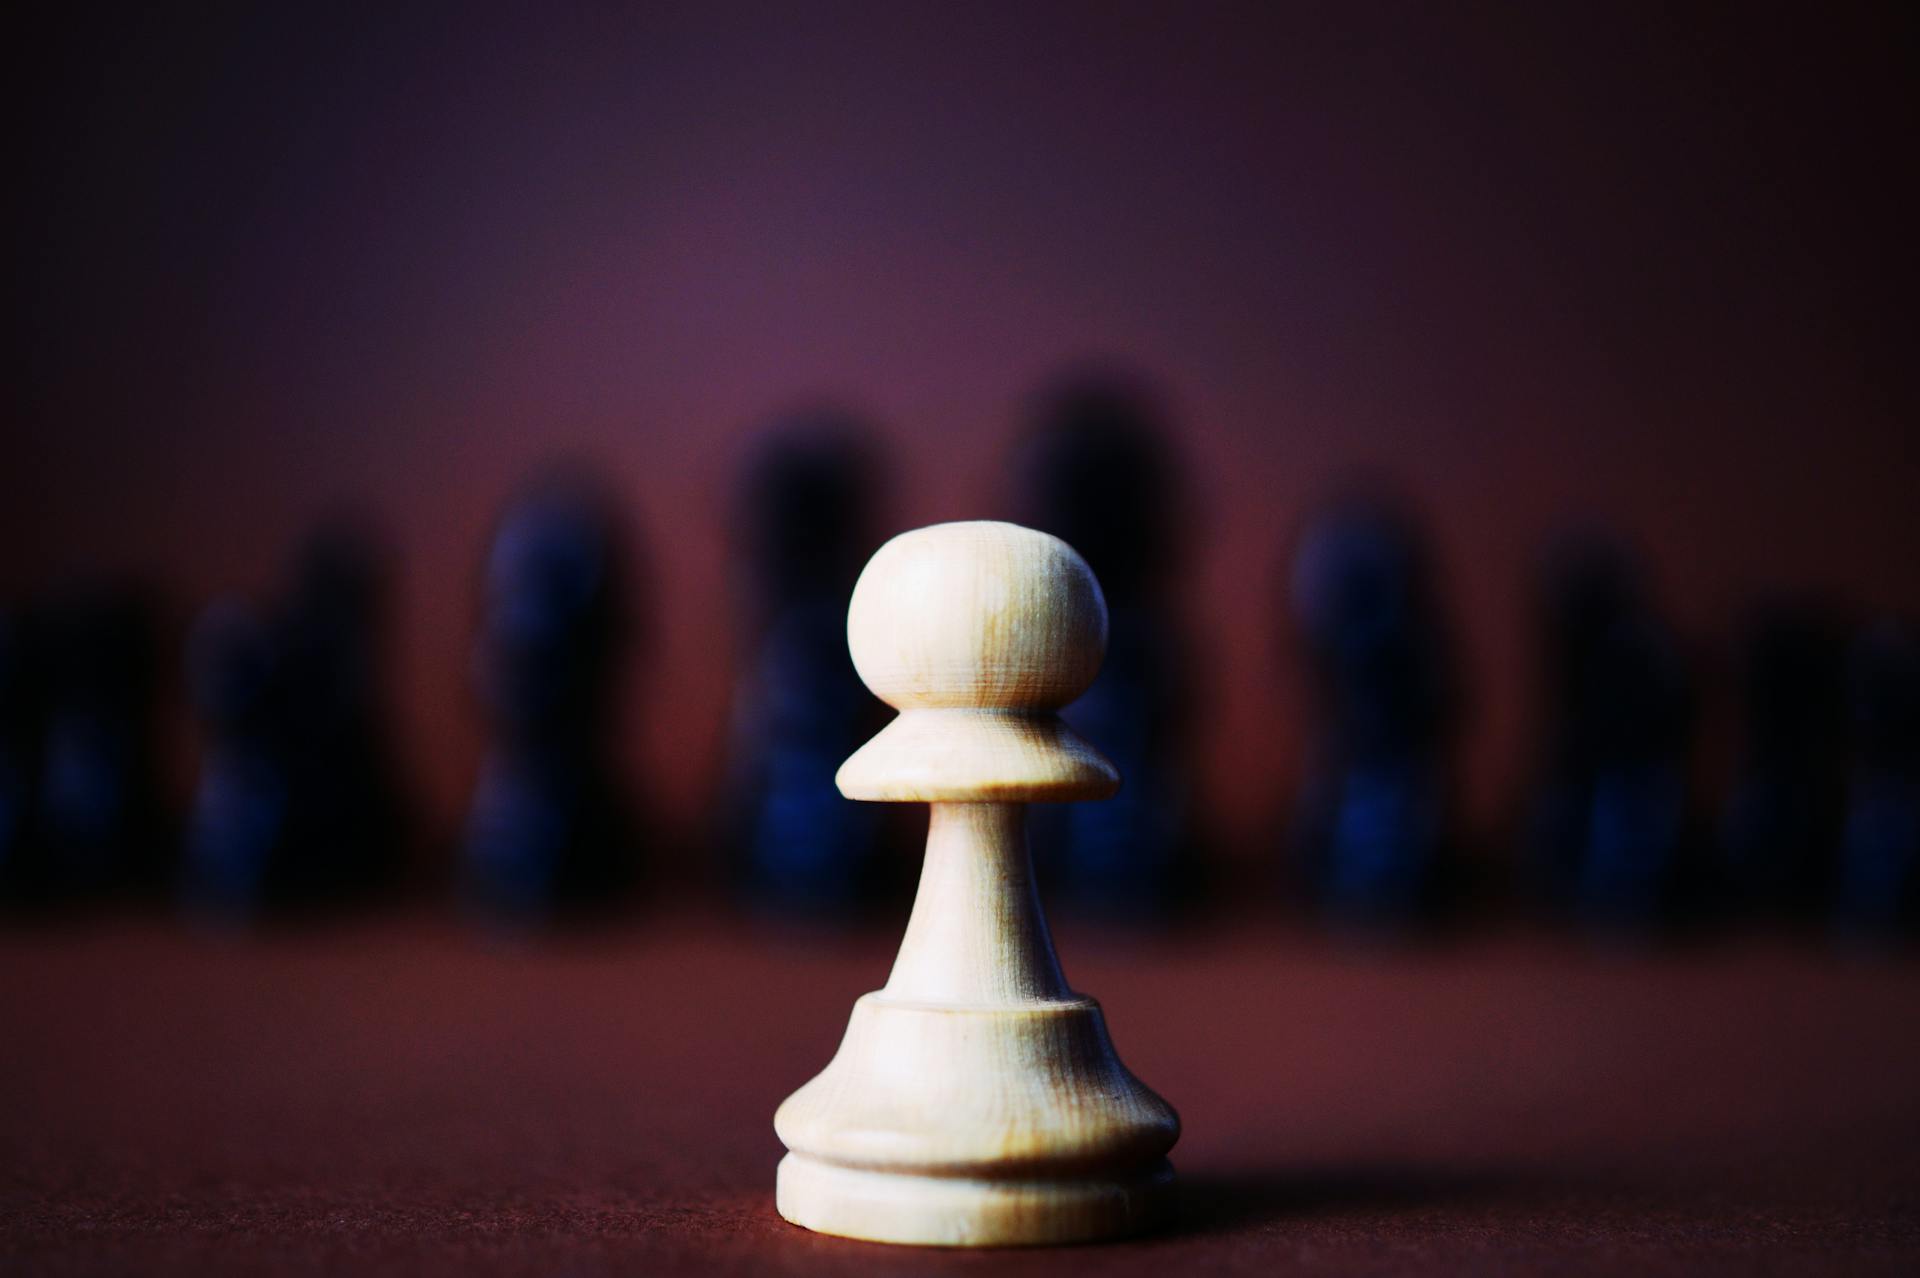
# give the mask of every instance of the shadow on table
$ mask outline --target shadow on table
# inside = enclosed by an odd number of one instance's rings
[[[1304,1166],[1207,1174],[1180,1173],[1178,1216],[1165,1232],[1169,1236],[1205,1234],[1286,1222],[1314,1216],[1369,1215],[1461,1206],[1534,1201],[1558,1188],[1537,1170],[1456,1167],[1375,1165]]]

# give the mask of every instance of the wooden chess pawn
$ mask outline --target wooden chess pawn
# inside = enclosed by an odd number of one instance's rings
[[[904,940],[886,987],[857,999],[842,1047],[827,1068],[779,1107],[774,1126],[789,1152],[779,1167],[777,1203],[787,1220],[823,1232],[884,1242],[970,1246],[1057,1243],[1125,1234],[1153,1223],[1169,1206],[1173,1172],[1165,1156],[1180,1132],[1175,1111],[1128,1072],[1111,1045],[1099,1004],[1067,986],[1035,891],[1024,825],[1026,802],[1107,799],[1119,786],[1116,770],[1056,716],[1094,679],[1107,643],[1107,610],[1097,581],[1076,551],[1052,536],[1003,522],[936,525],[899,536],[877,551],[855,586],[847,625],[854,664],[865,684],[901,714],[839,769],[838,786],[850,799],[931,803],[930,831],[921,881]]]

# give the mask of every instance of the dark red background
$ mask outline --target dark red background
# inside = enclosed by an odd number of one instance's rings
[[[24,365],[0,466],[0,589],[15,595],[84,568],[149,574],[183,615],[218,591],[266,589],[291,541],[323,509],[351,500],[386,519],[401,560],[395,679],[407,754],[443,827],[456,818],[480,748],[466,678],[475,567],[492,512],[532,466],[557,453],[599,458],[643,531],[656,619],[630,710],[631,776],[678,818],[697,811],[719,751],[729,676],[724,516],[733,470],[753,423],[799,394],[837,393],[879,415],[895,457],[891,522],[903,526],[1003,509],[1003,459],[1020,397],[1064,357],[1103,352],[1136,359],[1169,383],[1201,502],[1188,605],[1206,661],[1201,772],[1210,813],[1229,830],[1253,830],[1283,792],[1301,746],[1299,690],[1276,650],[1276,563],[1305,511],[1356,465],[1387,466],[1431,512],[1477,697],[1468,772],[1477,812],[1490,813],[1526,748],[1522,579],[1544,531],[1569,513],[1613,518],[1653,552],[1669,606],[1709,658],[1758,588],[1826,586],[1875,611],[1920,608],[1915,549],[1911,59],[1898,7],[1647,11],[1412,6],[1221,9],[1197,6],[694,6],[378,11],[270,6],[253,16],[76,12],[13,39],[26,135],[10,167],[23,214]]]

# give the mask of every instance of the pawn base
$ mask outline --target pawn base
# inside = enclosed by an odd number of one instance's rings
[[[1125,1236],[1152,1227],[1171,1215],[1174,1170],[1165,1160],[1129,1175],[1103,1175],[1058,1179],[986,1179],[912,1174],[848,1167],[789,1152],[778,1167],[777,1208],[786,1220],[818,1232],[882,1243],[969,1247],[1059,1244]]]

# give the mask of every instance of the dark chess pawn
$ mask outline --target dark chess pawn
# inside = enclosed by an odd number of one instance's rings
[[[287,861],[274,895],[287,901],[324,903],[363,897],[392,885],[398,874],[406,817],[382,681],[386,591],[385,556],[374,534],[358,523],[342,520],[321,525],[297,552],[274,628],[290,788],[287,820],[296,845],[306,852]]]
[[[848,657],[845,614],[854,581],[874,548],[879,461],[871,429],[844,413],[816,410],[778,423],[759,444],[745,467],[733,518],[739,618],[745,639],[734,694],[726,776],[721,789],[721,836],[736,884],[746,898],[764,908],[827,916],[855,914],[903,884],[906,859],[892,843],[893,817],[885,807],[842,798],[833,780],[842,760],[883,726],[888,712],[862,685]]]
[[[1817,607],[1780,604],[1765,608],[1749,626],[1740,660],[1739,678],[1743,721],[1736,776],[1722,822],[1722,871],[1727,883],[1728,906],[1746,915],[1778,920],[1809,921],[1826,910],[1843,807],[1845,698],[1842,634],[1837,622]]]
[[[1912,630],[1889,622],[1859,637],[1851,653],[1848,671],[1852,750],[1837,899],[1838,924],[1844,931],[1876,941],[1912,936],[1920,922],[1920,641]]]
[[[1564,539],[1547,558],[1540,595],[1546,705],[1545,775],[1539,779],[1526,824],[1527,859],[1549,903],[1600,927],[1640,930],[1673,920],[1683,903],[1687,885],[1688,797],[1687,760],[1691,726],[1691,697],[1675,637],[1647,599],[1638,567],[1624,549],[1609,539],[1581,537]]]
[[[607,908],[631,887],[635,870],[635,828],[612,769],[610,741],[627,630],[623,547],[607,502],[592,490],[556,482],[532,490],[507,509],[494,535],[483,570],[483,616],[474,654],[478,693],[491,721],[491,741],[469,812],[463,849],[468,898],[483,912],[505,919],[528,919]]]
[[[392,882],[399,853],[401,805],[381,710],[380,666],[381,556],[373,539],[354,524],[332,522],[318,529],[294,556],[282,596],[264,617],[237,600],[218,602],[204,613],[188,645],[189,686],[206,741],[186,844],[184,896],[196,908],[237,917],[264,910],[322,909],[366,898]]]
[[[278,647],[268,625],[238,600],[224,600],[209,607],[198,620],[189,641],[187,654],[189,693],[203,732],[202,758],[187,830],[183,895],[192,908],[223,916],[248,916],[268,901],[277,864],[301,853],[292,844],[288,817],[293,786],[284,680]]]
[[[1015,456],[1015,520],[1059,537],[1083,555],[1102,585],[1110,614],[1107,656],[1093,685],[1062,714],[1074,730],[1100,745],[1127,781],[1106,804],[1038,805],[1029,814],[1033,852],[1047,899],[1064,909],[1125,921],[1148,921],[1168,915],[1188,892],[1195,865],[1189,774],[1189,663],[1172,591],[1184,564],[1189,511],[1182,469],[1169,441],[1164,409],[1155,390],[1123,371],[1072,374],[1036,397],[1029,428]]]
[[[0,609],[0,901],[10,901],[27,894],[32,867],[27,859],[31,805],[36,786],[38,717],[33,695],[28,640],[18,616]]]
[[[71,899],[158,889],[164,880],[167,841],[157,789],[155,737],[155,621],[145,598],[135,591],[87,586],[62,596],[47,609],[37,645],[44,684],[37,794],[31,832],[46,891],[55,898]]]
[[[1346,501],[1309,527],[1293,563],[1291,606],[1308,655],[1316,720],[1316,743],[1294,821],[1294,844],[1309,891],[1333,919],[1369,926],[1392,926],[1431,917],[1443,903],[1453,859],[1454,832],[1451,750],[1457,703],[1451,639],[1440,610],[1425,541],[1408,513],[1395,504],[1362,498]]]

